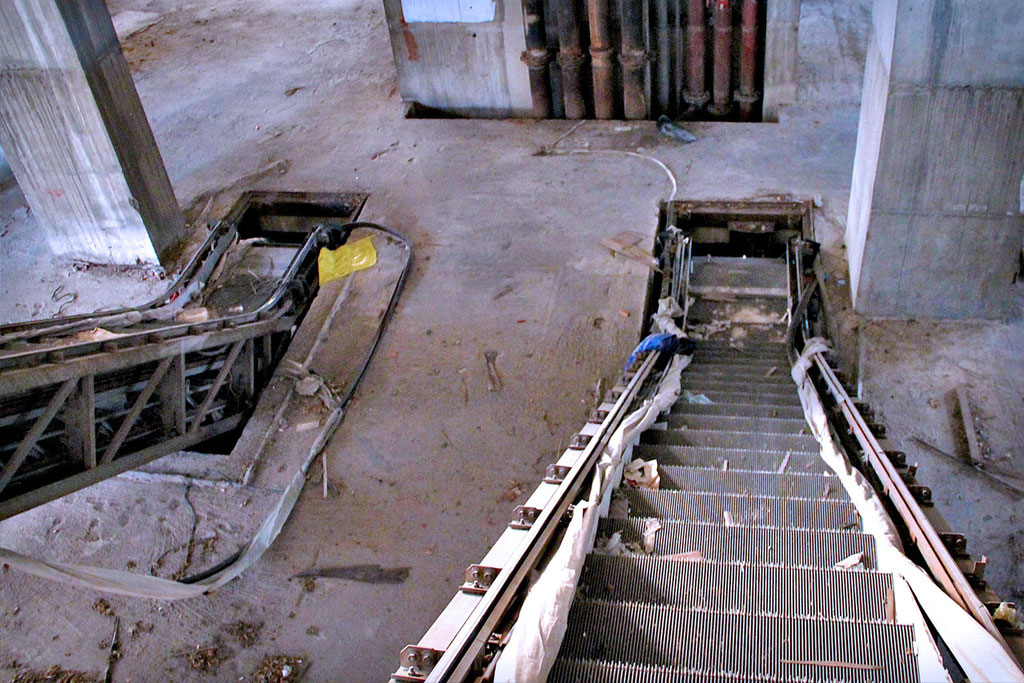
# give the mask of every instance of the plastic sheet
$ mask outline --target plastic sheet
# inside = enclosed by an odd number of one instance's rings
[[[893,525],[874,490],[836,447],[832,439],[823,405],[806,373],[813,362],[812,355],[828,350],[827,342],[819,337],[808,340],[791,374],[797,386],[807,422],[820,445],[821,456],[838,477],[861,516],[865,532],[876,537],[878,570],[893,574],[897,585],[904,580],[913,598],[944,641],[970,680],[989,681],[1024,682],[1024,674],[1002,645],[987,630],[943,592],[925,571],[903,554]],[[950,681],[926,623],[915,605],[907,603],[906,594],[896,591],[896,614],[912,618],[917,642],[919,668],[921,681]]]
[[[320,250],[318,257],[318,267],[320,286],[346,276],[352,273],[369,268],[375,265],[377,261],[377,254],[370,237],[365,237],[332,250],[324,248]]]

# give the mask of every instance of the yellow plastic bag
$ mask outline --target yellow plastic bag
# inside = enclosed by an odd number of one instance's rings
[[[369,268],[375,265],[377,261],[377,254],[370,236],[351,243],[345,244],[333,250],[324,248],[320,250],[318,257],[318,268],[320,285],[323,285],[357,271]]]

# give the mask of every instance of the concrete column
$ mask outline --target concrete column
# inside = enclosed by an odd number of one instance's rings
[[[864,86],[846,235],[854,306],[858,312],[875,317],[1002,317],[1008,314],[1024,226],[1021,203],[1024,145],[1024,6],[1020,1],[992,0],[876,0],[873,9],[873,29],[867,52]]]
[[[103,0],[1,0],[0,5],[0,141],[32,210],[46,231],[54,256],[103,263],[154,264],[172,252],[184,236],[183,219]]]
[[[762,116],[764,121],[778,121],[780,111],[783,106],[794,102],[796,97],[796,83],[798,59],[798,34],[801,0],[767,0],[766,5],[764,87]]]

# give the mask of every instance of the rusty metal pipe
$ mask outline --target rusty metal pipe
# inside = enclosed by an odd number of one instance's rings
[[[713,0],[714,4],[713,18],[714,26],[714,57],[712,95],[712,104],[708,111],[716,116],[725,116],[729,114],[732,105],[731,100],[732,37],[732,7],[731,0]]]
[[[581,31],[575,0],[556,0],[557,8],[559,46],[558,61],[561,68],[564,106],[566,119],[582,119],[587,115],[584,96],[582,67],[584,62],[584,56],[581,46]]]
[[[672,76],[671,65],[672,60],[671,53],[668,0],[654,0],[655,16],[655,34],[657,50],[656,59],[657,108],[660,113],[669,114],[671,110],[671,74]]]
[[[533,116],[537,118],[550,118],[552,109],[552,97],[548,66],[551,58],[547,45],[543,11],[543,0],[523,0],[523,15],[526,50],[522,53],[521,59],[528,66]]]
[[[645,49],[644,30],[644,3],[639,0],[622,0],[620,20],[622,39],[622,46],[619,59],[622,65],[624,112],[625,118],[633,120],[648,118],[648,107],[646,93],[646,78],[647,56]]]
[[[593,81],[594,113],[596,119],[611,119],[615,117],[616,105],[614,55],[611,39],[609,0],[588,0],[588,12],[590,32],[590,50]]]
[[[705,85],[705,71],[706,67],[705,46],[706,41],[705,32],[706,17],[705,12],[705,0],[689,0],[687,7],[687,27],[686,31],[687,39],[687,84],[683,99],[690,108],[696,110],[703,108],[707,103],[710,97]]]
[[[741,11],[741,44],[739,78],[739,88],[735,95],[735,99],[739,103],[741,120],[748,121],[753,119],[754,106],[759,98],[756,88],[757,34],[758,0],[743,0]]]

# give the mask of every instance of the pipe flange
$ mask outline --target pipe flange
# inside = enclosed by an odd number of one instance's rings
[[[755,104],[760,98],[760,94],[756,91],[751,94],[747,95],[744,94],[739,91],[736,91],[733,97],[736,102],[743,104]]]
[[[713,104],[707,108],[710,115],[722,117],[729,115],[732,110],[732,102],[728,102],[721,104]]]
[[[581,67],[585,60],[585,56],[580,52],[574,52],[558,51],[557,60],[561,68],[565,70],[577,68]]]
[[[549,50],[543,49],[531,49],[521,53],[521,59],[529,68],[533,69],[546,67],[551,62],[551,54]]]
[[[626,68],[642,68],[648,63],[649,59],[648,54],[644,50],[624,51],[620,52],[619,59],[620,63]]]
[[[611,48],[596,48],[590,47],[590,53],[591,59],[594,67],[599,68],[609,68],[613,66],[614,60],[614,50]]]
[[[710,93],[707,91],[696,95],[689,93],[683,93],[683,101],[688,105],[695,108],[702,108],[710,99]]]

